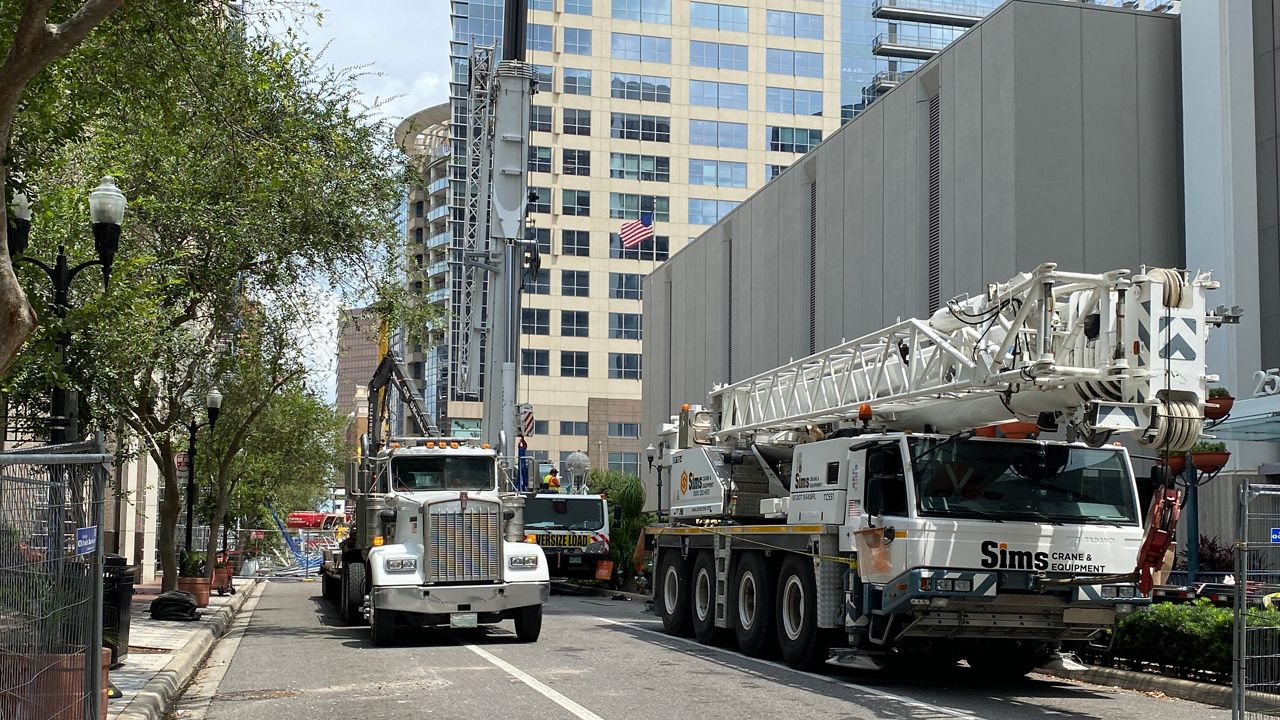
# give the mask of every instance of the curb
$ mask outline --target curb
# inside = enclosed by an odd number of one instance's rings
[[[1171,697],[1227,708],[1232,705],[1232,691],[1231,687],[1174,678],[1159,675],[1105,667],[1091,667],[1087,670],[1070,672],[1054,671],[1038,668],[1032,672],[1058,678],[1120,688],[1140,692],[1159,692]]]
[[[224,635],[241,608],[263,583],[256,579],[245,587],[239,587],[236,594],[229,604],[219,609],[211,622],[183,647],[175,653],[173,657],[159,673],[148,682],[119,714],[115,720],[161,720],[199,670],[216,640]]]

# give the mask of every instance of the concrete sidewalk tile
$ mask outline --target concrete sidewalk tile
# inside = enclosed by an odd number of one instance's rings
[[[131,616],[129,646],[137,649],[130,652],[121,667],[110,671],[109,678],[122,693],[122,697],[110,700],[108,707],[108,720],[161,720],[176,701],[181,691],[196,674],[215,641],[224,634],[241,608],[263,581],[240,579],[235,596],[211,596],[209,606],[200,610],[200,620],[188,622],[152,620],[148,611],[150,603],[159,593],[158,585],[140,587],[135,595]]]

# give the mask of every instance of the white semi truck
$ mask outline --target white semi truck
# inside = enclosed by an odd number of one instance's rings
[[[668,476],[670,524],[647,529],[646,546],[655,551],[655,605],[669,634],[690,633],[707,644],[728,635],[750,656],[778,651],[790,666],[805,668],[829,661],[860,667],[967,662],[991,674],[1022,674],[1050,661],[1071,665],[1064,641],[1100,641],[1104,631],[1145,602],[1152,580],[1171,560],[1178,491],[1154,470],[1157,487],[1149,514],[1143,507],[1128,453],[1112,435],[1125,435],[1154,452],[1183,452],[1199,438],[1208,377],[1203,358],[1208,329],[1224,319],[1205,310],[1205,292],[1218,286],[1207,276],[1160,269],[1092,274],[1066,273],[1048,263],[974,297],[951,301],[927,320],[907,320],[745,380],[713,389],[707,408],[687,406],[659,429],[662,471]],[[1066,431],[1060,440],[1038,439],[1053,430]]]

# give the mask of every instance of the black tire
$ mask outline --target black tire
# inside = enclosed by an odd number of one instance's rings
[[[341,614],[343,622],[349,625],[356,625],[363,624],[364,620],[362,612],[363,600],[365,593],[365,565],[360,562],[348,562],[346,566],[342,581]]]
[[[371,613],[370,625],[371,629],[371,640],[374,647],[385,647],[393,644],[396,634],[396,615],[391,611],[374,609]]]
[[[817,604],[817,592],[812,559],[797,555],[787,555],[781,566],[777,587],[775,624],[779,646],[784,662],[794,669],[811,670],[824,664],[829,656],[829,636],[818,627]]]
[[[655,596],[665,632],[670,635],[686,637],[691,634],[691,616],[689,606],[689,594],[690,575],[687,563],[678,550],[668,549],[663,553],[659,568]]]
[[[517,638],[520,642],[531,643],[538,641],[542,624],[543,613],[541,605],[522,607],[515,616],[515,626]]]
[[[765,559],[761,553],[745,553],[739,561],[734,576],[730,597],[730,611],[738,647],[749,657],[766,657],[773,654],[777,640],[774,630],[774,584]]]
[[[716,600],[716,583],[715,560],[712,551],[704,550],[698,552],[692,568],[690,579],[689,607],[693,634],[700,644],[715,645],[720,635],[715,624]]]
[[[983,678],[996,682],[1006,682],[1020,679],[1050,659],[1053,648],[1043,642],[1027,641],[984,641],[973,645],[965,651],[965,658],[970,666]]]

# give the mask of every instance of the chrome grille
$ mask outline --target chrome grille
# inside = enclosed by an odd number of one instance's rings
[[[469,499],[465,507],[458,500],[433,503],[428,508],[425,539],[428,556],[426,582],[479,582],[501,580],[501,508],[498,503]]]

